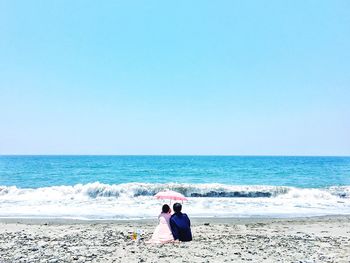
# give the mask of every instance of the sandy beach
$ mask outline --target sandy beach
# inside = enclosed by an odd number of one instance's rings
[[[275,262],[350,262],[350,217],[344,216],[336,217],[325,217],[290,219],[192,219],[194,241],[187,243],[156,245],[150,245],[145,243],[150,237],[156,224],[156,220],[133,221],[94,221],[54,220],[2,219],[0,223],[0,262],[126,262]],[[133,230],[144,230],[143,236],[138,244],[130,238]]]

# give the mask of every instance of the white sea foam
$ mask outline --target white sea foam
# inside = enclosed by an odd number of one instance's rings
[[[79,184],[72,186],[56,186],[33,189],[26,188],[22,189],[14,186],[0,186],[0,217],[60,217],[95,219],[151,218],[158,214],[163,201],[154,199],[153,195],[162,190],[169,189],[181,192],[190,200],[184,203],[184,210],[192,216],[215,217],[233,216],[238,217],[261,216],[272,216],[283,217],[306,216],[337,214],[350,214],[350,186],[337,186],[320,189],[307,189],[279,186],[249,186],[214,184],[181,184],[175,183],[163,184],[132,183],[111,185],[96,182],[83,185]]]

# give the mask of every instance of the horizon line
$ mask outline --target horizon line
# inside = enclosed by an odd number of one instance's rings
[[[190,156],[194,157],[196,156],[211,157],[209,156],[216,157],[350,157],[350,155],[314,155],[310,154],[300,155],[276,154],[259,154],[261,155],[255,154],[0,154],[0,157],[13,156],[117,156],[115,157],[122,156],[131,156],[129,157],[136,156],[146,156],[144,157],[151,156],[149,157],[155,156],[153,157],[160,156],[167,156],[171,157],[172,156],[177,157],[175,156],[182,157]]]

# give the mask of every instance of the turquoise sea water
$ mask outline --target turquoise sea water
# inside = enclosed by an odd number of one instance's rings
[[[306,188],[318,188],[339,185],[350,185],[350,157],[255,157],[223,156],[0,156],[0,185],[35,188],[59,185],[74,185],[79,183],[84,184],[98,181],[107,184],[117,184],[134,182],[165,183],[173,182],[182,183],[218,183],[234,185],[261,185],[292,186]]]
[[[152,196],[160,190],[170,189],[180,192],[188,197],[188,211],[194,216],[280,216],[285,217],[333,214],[350,214],[350,157],[308,157],[228,156],[0,156],[0,217],[61,217],[95,219],[144,218],[155,216],[161,203]]]

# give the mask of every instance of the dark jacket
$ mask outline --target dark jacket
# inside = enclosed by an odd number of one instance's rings
[[[174,214],[173,214],[170,219],[170,224],[172,233],[175,240],[186,241],[191,241],[192,239],[192,235],[190,225],[190,221],[187,215],[183,213],[179,212]]]

